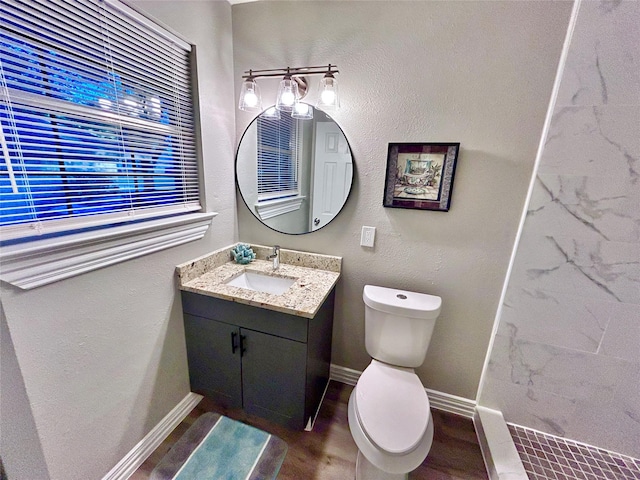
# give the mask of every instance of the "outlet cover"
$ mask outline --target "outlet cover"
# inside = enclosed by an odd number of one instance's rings
[[[374,247],[375,235],[375,227],[363,226],[361,236],[361,241],[360,245],[367,247]]]

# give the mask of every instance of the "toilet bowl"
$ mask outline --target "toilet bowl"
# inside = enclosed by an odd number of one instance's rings
[[[408,473],[423,463],[432,445],[434,431],[427,392],[413,369],[423,363],[436,319],[440,311],[441,299],[435,296],[367,285],[362,296],[365,304],[365,346],[373,360],[361,375],[349,399],[348,410],[348,420],[352,436],[359,450],[356,465],[356,480],[391,480],[408,478]]]

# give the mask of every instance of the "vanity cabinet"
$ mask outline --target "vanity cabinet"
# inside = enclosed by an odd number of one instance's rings
[[[186,341],[191,389],[228,408],[242,408],[247,412],[296,429],[302,429],[313,421],[329,380],[329,374],[335,289],[333,289],[312,319],[185,291],[182,294]]]

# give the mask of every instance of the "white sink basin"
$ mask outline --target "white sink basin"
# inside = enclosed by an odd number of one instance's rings
[[[270,294],[279,295],[285,292],[289,287],[295,283],[296,279],[271,276],[254,272],[245,272],[225,283],[228,285],[247,289]]]

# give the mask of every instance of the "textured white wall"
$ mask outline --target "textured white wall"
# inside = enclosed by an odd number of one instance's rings
[[[640,1],[605,2],[582,1],[579,11],[552,117],[506,296],[480,399],[481,404],[501,410],[508,421],[640,458],[640,65]]]
[[[140,2],[139,6],[171,27],[198,47],[200,98],[202,121],[204,169],[208,209],[219,213],[204,239],[29,291],[2,285],[2,357],[1,448],[3,461],[10,479],[44,480],[49,477],[56,480],[99,479],[110,469],[189,392],[181,306],[174,279],[174,266],[234,242],[236,237],[235,190],[233,177],[234,119],[231,32],[231,7],[225,2]]]
[[[368,283],[432,293],[443,297],[443,311],[437,323],[425,363],[417,372],[427,387],[474,400],[509,257],[532,169],[572,4],[568,2],[452,2],[446,1],[386,2],[262,2],[233,5],[232,10],[236,99],[243,70],[337,63],[343,107],[333,115],[349,140],[355,160],[355,184],[350,198],[339,217],[319,232],[298,236],[282,235],[259,224],[238,199],[239,240],[343,256],[343,277],[338,287],[333,338],[333,363],[362,371],[369,362],[364,346],[362,288]],[[382,208],[388,142],[459,141],[462,148],[455,177],[451,209],[448,213]],[[362,225],[376,226],[376,244],[374,250],[358,246]],[[263,102],[277,90],[277,79],[261,80]],[[237,111],[237,139],[251,120],[251,115]],[[316,97],[319,78],[314,77],[310,97]]]

